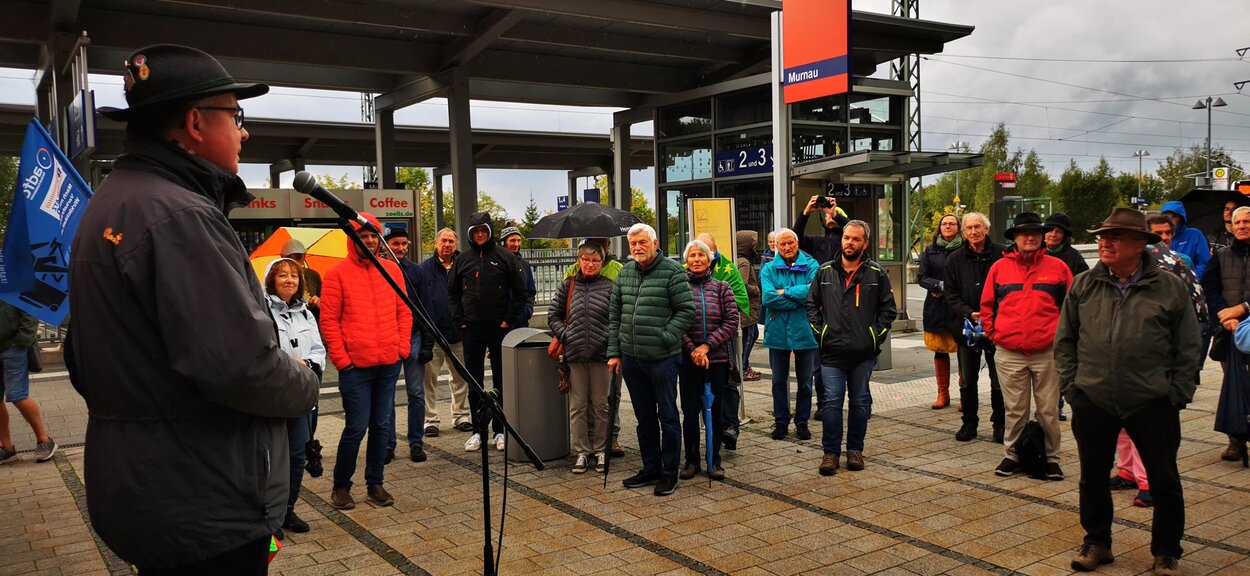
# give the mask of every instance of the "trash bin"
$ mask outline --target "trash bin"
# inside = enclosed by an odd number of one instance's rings
[[[502,342],[502,360],[504,387],[503,409],[508,420],[528,443],[542,461],[565,458],[570,452],[570,443],[567,396],[559,391],[556,363],[549,358],[546,351],[552,337],[549,332],[534,328],[518,328],[507,333]],[[514,461],[526,461],[526,457],[518,444],[510,440],[507,445],[506,457]]]
[[[874,371],[892,370],[892,338],[893,330],[889,330],[886,335],[886,339],[878,356]]]

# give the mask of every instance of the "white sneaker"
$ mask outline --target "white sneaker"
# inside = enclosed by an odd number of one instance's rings
[[[606,468],[606,462],[607,456],[606,452],[599,452],[596,457],[596,463],[595,470],[597,473],[601,473],[605,472]]]
[[[474,452],[479,450],[481,446],[481,438],[479,434],[475,433],[469,437],[465,444],[465,452]]]
[[[572,468],[572,472],[575,474],[582,474],[587,471],[588,461],[588,455],[584,453],[579,453]]]
[[[497,450],[501,451],[505,449],[506,445],[506,436],[502,433],[498,433],[494,438],[494,444]]]

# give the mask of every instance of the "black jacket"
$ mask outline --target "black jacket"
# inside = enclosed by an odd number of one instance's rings
[[[417,296],[421,300],[434,323],[436,328],[450,344],[462,341],[458,326],[454,321],[448,297],[448,287],[451,270],[444,267],[436,254],[418,265],[421,274],[416,289]],[[458,251],[453,257],[453,261],[459,255]]]
[[[550,305],[548,320],[551,330],[565,345],[565,362],[607,362],[609,308],[613,282],[601,274],[588,278],[580,274],[560,284]],[[572,285],[571,307],[565,305],[570,303],[569,290],[571,281],[576,283]]]
[[[496,244],[490,226],[489,214],[477,213],[470,221],[470,231],[466,231],[472,250],[461,253],[456,257],[448,283],[448,294],[454,324],[459,327],[484,331],[498,329],[501,323],[507,320],[510,328],[514,328],[513,323],[522,316],[526,306],[532,309],[535,291],[528,289],[525,272],[518,258],[505,248]],[[490,235],[482,245],[473,244],[471,230],[479,226],[486,226]]]
[[[1063,249],[1057,254],[1049,254],[1061,260],[1067,266],[1074,277],[1077,275],[1090,269],[1088,265],[1078,251],[1070,244],[1065,244]]]
[[[242,180],[169,143],[130,139],[127,149],[87,206],[71,249],[70,296],[73,316],[71,376],[89,408],[85,457],[88,510],[94,527],[104,542],[126,562],[170,568],[218,555],[273,533],[284,521],[290,474],[286,419],[305,415],[317,404],[318,380],[314,372],[280,349],[263,291],[225,211],[250,199]]]
[[[819,264],[824,264],[841,255],[841,239],[844,225],[850,220],[838,213],[834,220],[840,225],[833,228],[824,228],[824,234],[820,236],[804,234],[810,214],[804,214],[800,213],[795,221],[792,229],[799,237],[800,249],[815,258]],[[816,209],[811,213],[817,213]]]
[[[944,299],[955,315],[953,319],[952,332],[957,334],[961,332],[963,319],[968,318],[975,312],[979,312],[983,286],[991,265],[1002,257],[1004,248],[986,239],[986,250],[979,253],[974,251],[966,240],[963,245],[948,256],[946,262]]]
[[[920,257],[918,276],[918,284],[926,290],[923,312],[923,321],[924,331],[934,333],[957,333],[952,327],[958,325],[961,320],[946,302],[942,294],[945,287],[946,269],[948,257],[954,250],[940,247],[935,243],[931,243]]]
[[[420,298],[418,287],[424,283],[424,272],[419,264],[404,257],[398,263],[404,276],[404,283],[409,299],[425,308],[428,315],[432,313]],[[417,358],[429,358],[434,344],[433,335],[427,327],[425,323],[420,320],[414,311],[412,325],[412,334],[421,334],[421,345],[419,350],[410,350],[410,354],[417,355]]]
[[[845,271],[840,258],[820,267],[810,288],[806,305],[808,319],[819,343],[821,364],[849,370],[867,360],[875,358],[880,352],[896,314],[896,307],[889,277],[874,261],[865,259],[857,269]]]

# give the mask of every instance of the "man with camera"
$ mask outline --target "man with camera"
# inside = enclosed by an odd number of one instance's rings
[[[796,219],[792,228],[799,236],[799,249],[810,255],[821,265],[840,257],[842,246],[843,227],[849,220],[844,211],[838,208],[836,196],[816,194],[811,197],[801,213]],[[819,210],[824,231],[823,235],[807,235],[803,233],[807,226],[809,217],[814,210]],[[824,404],[825,390],[822,378],[816,377],[815,381],[817,408],[813,416],[816,420],[822,417],[821,408]],[[814,363],[811,373],[820,375],[819,354],[813,355]]]

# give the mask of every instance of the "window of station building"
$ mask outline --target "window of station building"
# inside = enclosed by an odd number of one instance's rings
[[[792,129],[792,148],[791,152],[795,163],[804,162],[836,155],[847,151],[846,144],[847,129],[840,127],[824,127],[795,125]]]
[[[710,132],[712,128],[712,105],[710,99],[703,99],[671,106],[660,110],[658,124],[656,129],[657,137],[661,139],[677,137]]]
[[[887,96],[881,96],[870,94],[852,94],[850,107],[849,124],[898,124],[898,116],[896,112],[896,102],[901,100]]]
[[[773,186],[771,178],[729,182],[718,184],[716,198],[733,198],[735,207],[735,226],[738,231],[749,230],[757,232],[759,237],[757,252],[761,254],[766,245],[766,235],[772,229],[773,207]],[[718,249],[727,245],[728,239],[716,238]]]
[[[771,96],[766,86],[741,91],[730,94],[719,96],[717,102],[716,129],[720,129],[762,123],[772,123]]]
[[[680,256],[682,250],[688,240],[688,222],[685,208],[686,200],[692,198],[713,198],[713,187],[709,184],[677,187],[660,190],[664,201],[662,213],[657,215],[661,223],[661,246],[666,256]]]
[[[846,123],[846,95],[835,95],[795,103],[790,106],[792,120],[837,123]]]
[[[901,232],[902,222],[900,195],[900,186],[893,184],[887,184],[880,187],[877,192],[876,253],[876,260],[884,262],[892,262],[899,261],[902,253],[902,236]]]
[[[898,130],[886,130],[852,129],[850,133],[850,152],[866,150],[875,151],[894,151],[898,149],[896,145],[899,135]]]
[[[663,182],[680,182],[692,180],[709,179],[713,174],[712,150],[710,144],[710,138],[696,138],[683,141],[666,143],[661,146],[660,160],[663,167]]]

